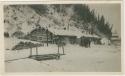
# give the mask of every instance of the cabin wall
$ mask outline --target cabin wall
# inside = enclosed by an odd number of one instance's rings
[[[25,36],[25,39],[29,39],[29,40],[41,42],[48,42],[46,41],[51,42],[53,38],[53,34],[50,32],[44,29],[40,28],[39,29],[35,29],[29,33],[29,34]]]

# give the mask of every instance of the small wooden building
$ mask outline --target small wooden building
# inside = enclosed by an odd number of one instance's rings
[[[41,28],[37,28],[33,30],[28,34],[24,37],[27,39],[29,39],[33,41],[44,42],[48,42],[46,41],[51,42],[53,37],[51,36],[53,36],[52,33],[47,30],[48,29],[43,28],[39,27]]]
[[[76,43],[76,39],[77,39],[78,32],[76,32],[69,30],[54,29],[50,28],[46,29],[46,28],[41,27],[36,29],[35,29],[30,32],[27,36],[24,37],[27,39],[31,39],[29,40],[35,41],[49,43],[53,43],[53,44],[57,43],[58,38],[61,38],[62,41],[67,44],[68,43],[72,44]]]
[[[65,43],[66,44],[81,44],[82,43],[81,40],[86,39],[92,39],[90,40],[95,39],[97,39],[97,36],[93,35],[88,34],[90,35],[84,34],[82,32],[78,31],[66,30],[58,29],[48,28],[40,27],[38,28],[33,30],[25,37],[33,41],[44,42],[42,43],[47,43],[48,46],[48,43],[52,44],[56,44],[57,43],[59,39]]]

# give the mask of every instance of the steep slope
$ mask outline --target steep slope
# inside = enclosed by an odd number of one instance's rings
[[[12,34],[17,31],[22,31],[24,33],[28,33],[35,28],[36,28],[37,23],[38,24],[43,27],[48,27],[46,28],[52,27],[60,29],[68,28],[69,29],[68,25],[69,27],[69,25],[73,26],[75,22],[72,20],[70,20],[72,15],[73,15],[72,12],[73,12],[72,8],[68,8],[67,7],[66,12],[67,10],[66,15],[62,15],[64,14],[56,11],[55,11],[53,7],[50,7],[53,5],[46,5],[47,8],[48,6],[48,11],[47,15],[41,15],[35,11],[32,7],[24,5],[23,6],[21,5],[19,6],[13,5],[9,6],[4,6],[4,22],[5,32],[9,32],[9,34]],[[74,27],[72,28],[71,26],[70,29],[73,29]]]
[[[49,5],[8,5],[4,6],[4,22],[5,32],[7,32],[11,35],[16,32],[18,31],[22,31],[25,34],[27,34],[31,32],[31,31],[39,26],[47,28],[59,29],[68,30],[78,30],[84,33],[90,31],[95,34],[101,34],[104,33],[97,30],[99,29],[94,27],[98,25],[99,25],[102,23],[103,23],[102,26],[107,27],[109,26],[105,26],[104,21],[104,19],[100,20],[99,20],[100,22],[97,21],[96,19],[97,19],[94,14],[94,11],[90,11],[88,6],[84,5],[51,5],[47,4]],[[110,30],[109,28],[105,28],[105,30]],[[97,31],[93,31],[94,28]],[[79,10],[75,9],[78,8],[79,8]]]
[[[10,33],[10,34],[14,33],[14,32],[19,30],[25,33],[30,32],[34,27],[35,29],[35,24],[38,18],[38,15],[35,13],[36,12],[27,6],[17,6],[11,5],[13,6],[4,6],[4,13],[5,11],[4,16],[4,23],[5,31]]]

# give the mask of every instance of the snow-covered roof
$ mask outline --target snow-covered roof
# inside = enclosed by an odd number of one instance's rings
[[[54,34],[56,35],[67,36],[76,36],[78,38],[83,37],[81,36],[88,37],[100,38],[100,37],[94,34],[94,35],[83,33],[77,29],[78,30],[66,30],[60,29],[48,28],[48,32],[49,31]]]
[[[84,36],[84,37],[95,37],[95,38],[99,38],[97,35],[91,35],[91,34],[82,33],[78,28],[74,27],[73,26],[69,28],[69,30],[60,29],[61,27],[58,28],[56,24],[54,24],[50,21],[47,18],[43,17],[41,19],[40,23],[39,23],[41,27],[45,28],[45,29],[48,29],[48,31],[50,31],[52,33],[56,35],[61,35],[61,36],[76,36],[77,38],[80,38],[81,37]],[[49,25],[55,25],[51,27],[48,27]],[[54,28],[54,26],[57,28]]]
[[[57,29],[49,28],[48,30],[54,34],[57,35],[68,36],[72,36],[81,37],[82,35],[82,33],[78,31],[67,30]]]
[[[84,34],[81,36],[88,37],[99,38],[100,38],[100,37],[94,34],[93,35],[89,34],[82,33]]]

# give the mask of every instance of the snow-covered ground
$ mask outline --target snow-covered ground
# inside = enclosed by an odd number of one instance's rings
[[[66,45],[65,48],[65,54],[67,55],[62,55],[60,59],[61,60],[52,60],[38,61],[31,59],[25,57],[28,57],[30,52],[30,49],[26,49],[17,51],[7,50],[5,51],[5,71],[8,72],[120,72],[121,70],[121,53],[120,48],[112,46],[96,45],[92,45],[91,48],[87,48],[81,47],[77,45]],[[39,52],[39,55],[46,54],[52,54],[57,53],[57,46],[53,44],[52,46],[52,44],[47,47],[48,46],[40,47],[38,48]],[[35,54],[35,47],[33,50],[33,54]],[[6,62],[8,60],[12,60],[14,61],[10,61]],[[17,60],[13,60],[14,59],[19,59]]]

